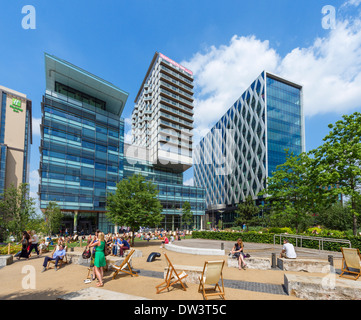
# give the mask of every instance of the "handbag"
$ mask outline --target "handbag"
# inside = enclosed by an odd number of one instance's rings
[[[104,255],[107,256],[110,254],[111,254],[111,248],[106,244],[108,243],[105,243],[104,250]]]
[[[91,252],[90,248],[86,247],[82,254],[82,258],[85,259],[89,259],[91,256]]]

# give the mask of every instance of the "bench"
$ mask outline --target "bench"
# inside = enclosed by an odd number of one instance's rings
[[[173,265],[173,266],[177,272],[181,272],[183,271],[189,276],[185,278],[182,281],[186,283],[190,283],[199,284],[199,278],[201,277],[203,270],[203,266],[189,266],[177,265]],[[164,279],[165,279],[168,269],[168,267],[165,267],[164,270]]]
[[[313,273],[327,273],[331,271],[331,266],[329,261],[322,260],[308,259],[303,259],[295,258],[297,259],[278,258],[277,260],[277,264],[278,268],[284,271],[308,272]]]
[[[302,299],[313,300],[361,300],[361,281],[348,280],[340,278],[336,273],[329,273],[321,277],[319,276],[315,276],[288,274],[284,274],[284,286],[287,294],[295,296]]]
[[[66,294],[57,298],[57,300],[120,300],[124,301],[135,300],[151,300],[146,298],[112,291],[93,287],[88,288]]]
[[[247,268],[250,269],[266,270],[270,270],[272,266],[271,262],[271,258],[257,257],[250,257],[244,259],[245,263],[247,264]],[[229,257],[228,260],[228,267],[232,267],[237,268],[239,267],[239,263],[237,258],[233,258]]]

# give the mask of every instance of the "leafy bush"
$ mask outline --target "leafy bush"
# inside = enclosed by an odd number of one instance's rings
[[[20,251],[21,251],[22,244],[21,246],[21,244],[17,245],[16,243],[16,245],[12,244],[11,247],[10,254],[14,255],[15,254]],[[8,245],[4,245],[0,246],[0,255],[7,255],[8,253]]]
[[[295,233],[292,229],[288,227],[281,228],[275,227],[271,227],[273,228],[268,229],[268,233],[280,234],[283,233],[293,234]]]

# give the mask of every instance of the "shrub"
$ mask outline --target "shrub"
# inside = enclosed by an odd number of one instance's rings
[[[11,247],[10,254],[14,255],[15,254],[20,251],[21,251],[21,249],[22,245],[20,244],[21,245],[16,245],[12,244]],[[8,245],[4,245],[0,246],[0,255],[7,255],[8,253]]]

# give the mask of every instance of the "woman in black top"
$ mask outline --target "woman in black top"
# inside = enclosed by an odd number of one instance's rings
[[[245,270],[247,265],[246,264],[244,261],[243,254],[243,242],[241,238],[239,238],[235,244],[231,252],[233,254],[238,258],[239,266],[239,271],[241,268]]]
[[[21,253],[20,254],[18,258],[19,261],[21,257],[23,257],[27,259],[29,259],[29,254],[28,249],[30,237],[28,233],[25,231],[23,231],[23,236],[21,241],[22,247]]]

